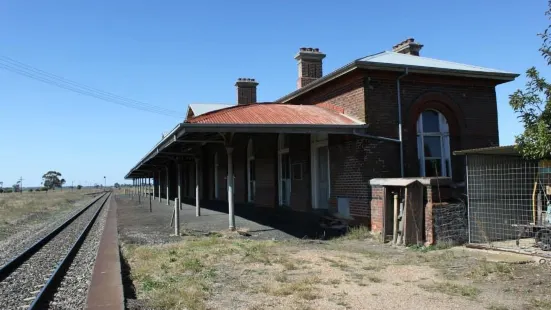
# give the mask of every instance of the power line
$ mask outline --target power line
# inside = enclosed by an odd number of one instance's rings
[[[173,117],[181,118],[183,116],[178,112],[161,107],[149,104],[135,100],[126,98],[85,85],[42,70],[23,63],[8,57],[0,55],[0,68],[18,74],[55,86],[74,92],[92,97],[109,102],[121,105],[126,107],[163,115]]]

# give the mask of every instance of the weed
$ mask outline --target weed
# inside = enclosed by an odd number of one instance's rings
[[[374,238],[370,230],[365,226],[357,226],[355,227],[349,227],[347,233],[342,237],[338,239],[353,240],[361,240]]]
[[[505,306],[497,304],[492,304],[487,307],[488,310],[507,310],[510,309]]]
[[[436,282],[432,284],[424,284],[418,285],[422,288],[428,291],[436,292],[440,292],[448,295],[457,296],[461,296],[473,299],[477,297],[480,293],[479,289],[473,286],[468,285],[464,285],[448,282]]]
[[[380,283],[384,281],[380,278],[375,276],[370,276],[368,277],[369,281],[370,281],[374,283]]]

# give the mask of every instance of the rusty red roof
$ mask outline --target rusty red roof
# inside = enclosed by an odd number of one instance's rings
[[[209,124],[266,124],[325,125],[357,125],[361,123],[332,109],[324,108],[323,105],[319,106],[313,105],[298,105],[267,103],[254,103],[256,104],[239,105],[210,112],[193,118],[186,121],[186,123]]]

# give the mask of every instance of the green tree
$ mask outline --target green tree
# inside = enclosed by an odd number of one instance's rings
[[[82,185],[77,185],[77,189],[80,190],[82,189]]]
[[[58,187],[61,187],[65,182],[65,180],[59,178],[63,175],[59,172],[55,171],[49,171],[43,175],[43,186],[49,189],[54,189]]]
[[[119,183],[115,183],[114,186],[117,190],[118,189],[121,187]]]
[[[524,157],[531,159],[539,159],[551,156],[551,86],[535,67],[532,67],[527,70],[526,75],[528,79],[525,90],[516,90],[510,97],[510,105],[518,116],[524,126],[524,132],[516,137],[517,148]],[[551,25],[549,25],[542,34],[537,34],[542,38],[543,42],[539,50],[546,61],[547,65],[551,65],[551,35],[550,31]],[[548,9],[544,14],[551,20],[551,0],[548,3]]]

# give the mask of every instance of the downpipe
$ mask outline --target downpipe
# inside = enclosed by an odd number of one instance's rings
[[[397,78],[397,93],[398,115],[398,129],[400,154],[400,167],[401,177],[404,177],[404,158],[403,147],[402,124],[402,114],[401,93],[400,80],[404,77],[408,75],[408,68],[406,67],[404,73]]]

